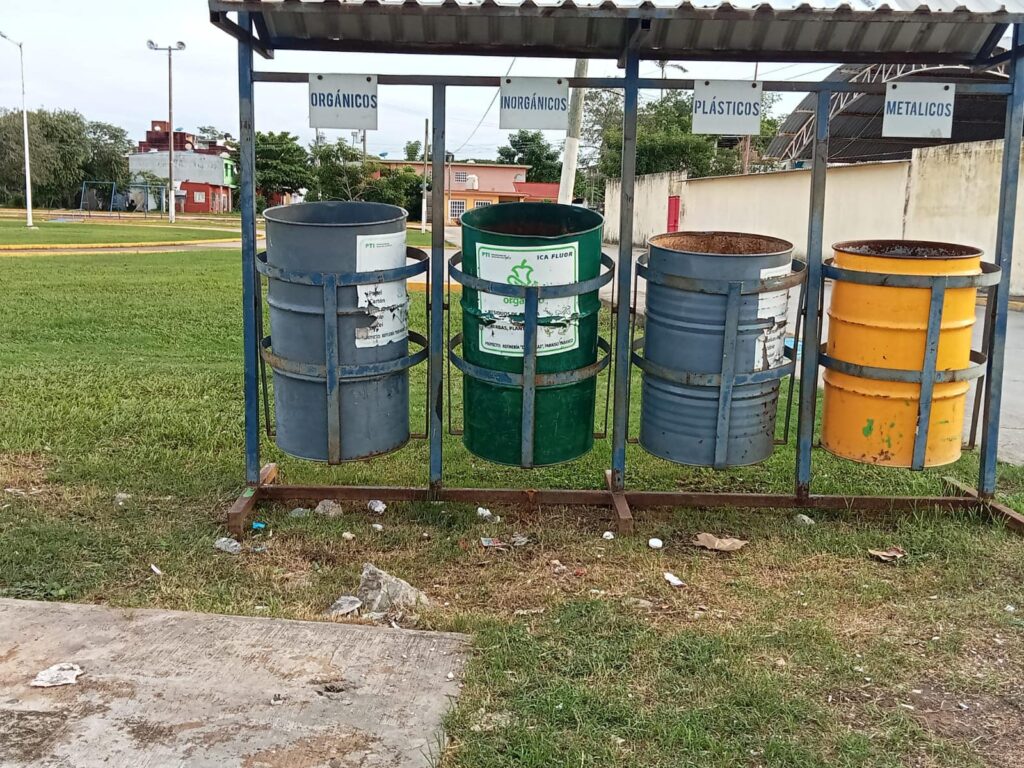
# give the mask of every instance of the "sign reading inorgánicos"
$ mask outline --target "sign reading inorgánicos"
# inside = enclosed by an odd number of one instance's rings
[[[377,109],[378,105],[377,86],[377,77],[373,75],[331,74],[309,74],[309,125],[314,128],[357,129],[376,130],[378,125]]]
[[[499,97],[500,113],[499,128],[504,129],[543,129],[566,130],[568,126],[569,86],[567,78],[507,77],[502,79]]]
[[[950,138],[952,129],[955,94],[955,83],[899,82],[886,84],[882,137]]]
[[[759,135],[762,109],[762,83],[749,81],[715,80],[697,80],[694,86],[692,120],[692,132],[696,134],[745,135]]]

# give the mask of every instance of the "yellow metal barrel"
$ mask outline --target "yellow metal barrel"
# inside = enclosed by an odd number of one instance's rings
[[[831,358],[853,364],[881,368],[920,371],[924,365],[931,289],[867,285],[835,280],[828,309],[829,327],[826,354]],[[899,467],[911,467],[919,411],[921,384],[870,379],[826,369],[821,445],[830,453],[860,462]],[[898,275],[952,276],[981,274],[981,252],[975,247],[931,242],[882,240],[847,242],[835,245],[834,266],[846,270]],[[934,384],[923,466],[940,466],[960,458],[967,380]],[[965,369],[970,363],[972,330],[975,320],[976,288],[947,288],[944,299],[935,370]]]

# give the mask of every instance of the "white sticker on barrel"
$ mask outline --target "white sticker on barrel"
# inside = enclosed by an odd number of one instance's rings
[[[538,286],[567,284],[578,281],[579,244],[575,242],[542,248],[476,244],[477,276],[487,280],[521,286]],[[492,354],[510,357],[521,357],[524,353],[523,326],[521,318],[525,308],[525,299],[479,292],[479,310],[487,316],[479,331],[479,350]],[[539,300],[538,318],[563,318],[564,322],[538,326],[537,356],[550,355],[579,348],[578,317],[578,297]]]
[[[755,340],[753,366],[754,371],[766,370],[779,364],[784,356],[785,332],[789,300],[789,290],[764,292],[757,295],[757,316],[759,320],[768,320],[772,323],[761,330]],[[792,267],[788,263],[782,266],[762,269],[760,273],[760,280],[783,276],[790,273]]]
[[[405,280],[357,286],[358,306],[374,318],[372,324],[355,328],[355,347],[362,348],[381,346],[405,339],[408,335],[408,294]],[[356,236],[356,270],[361,272],[399,268],[406,264],[406,231],[399,232]]]

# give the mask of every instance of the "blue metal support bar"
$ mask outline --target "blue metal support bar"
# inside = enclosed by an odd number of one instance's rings
[[[732,400],[736,371],[736,348],[739,322],[742,282],[731,282],[728,289],[721,362],[721,376],[719,384],[719,396],[716,429],[714,466],[717,470],[727,467],[727,461]]]
[[[521,465],[525,468],[533,467],[534,462],[535,413],[536,391],[538,320],[539,304],[537,286],[530,286],[526,288],[524,319],[524,337],[522,409],[521,416]]]
[[[928,321],[920,387],[918,417],[912,456],[912,470],[923,470],[925,465],[927,442],[930,424],[938,352],[941,330],[941,323],[947,284],[943,278],[934,282],[931,287]]]
[[[796,496],[806,499],[810,493],[812,453],[817,396],[818,360],[821,332],[819,309],[823,292],[822,261],[826,174],[827,167],[830,96],[829,91],[820,91],[817,98],[815,123],[816,129],[812,158],[811,190],[806,261],[807,266],[806,297],[803,322],[805,343],[803,343],[797,432],[798,438],[796,465]]]
[[[246,482],[256,484],[260,479],[258,366],[259,340],[256,325],[255,301],[263,301],[256,291],[257,282],[255,262],[256,253],[255,168],[254,90],[253,85],[253,53],[251,43],[241,39],[238,44],[239,132],[240,194],[242,253],[242,290],[244,385],[244,415]],[[247,31],[251,28],[249,13],[239,13],[238,18],[240,27]]]
[[[339,375],[338,300],[338,285],[336,275],[326,273],[323,285],[324,331],[326,382],[326,409],[328,433],[328,463],[337,464],[341,462],[342,452],[341,396]]]
[[[620,214],[617,295],[615,349],[614,361],[615,369],[612,440],[612,464],[610,486],[613,491],[623,491],[625,479],[626,447],[629,422],[629,396],[631,369],[630,333],[631,309],[632,250],[638,101],[639,60],[635,50],[627,49],[625,56],[624,104],[621,174]]]
[[[429,480],[431,491],[440,488],[442,481],[443,393],[442,383],[443,363],[444,276],[445,270],[444,247],[444,227],[446,219],[444,207],[444,185],[446,93],[444,84],[434,84],[432,90],[432,109],[433,129],[432,133],[431,246],[429,281],[429,293],[430,317],[428,374],[429,384],[428,400],[429,422]]]
[[[982,435],[978,489],[982,496],[992,496],[996,490],[997,472],[998,438],[1000,423],[1008,306],[1010,287],[1022,139],[1024,130],[1024,26],[1015,24],[1013,35],[1013,56],[1009,66],[1012,91],[1007,103],[996,242],[995,262],[1001,269],[1001,281],[995,292],[992,332],[985,383],[985,417]]]

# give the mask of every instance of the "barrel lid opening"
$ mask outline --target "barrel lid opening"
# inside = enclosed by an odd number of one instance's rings
[[[911,259],[933,259],[937,260],[975,258],[982,256],[982,250],[973,246],[929,241],[903,240],[864,240],[840,242],[833,245],[833,250],[859,256]]]
[[[793,251],[793,244],[780,238],[755,234],[718,231],[692,231],[661,234],[650,238],[649,244],[654,247],[684,253],[706,256],[759,256],[783,254]]]
[[[397,206],[383,203],[359,201],[319,201],[282,205],[266,209],[263,214],[265,220],[276,223],[303,226],[324,226],[339,227],[368,226],[386,224],[406,219],[409,214],[406,210]]]
[[[535,239],[554,239],[583,234],[602,227],[604,219],[600,214],[592,210],[578,206],[550,203],[517,202],[492,205],[466,211],[460,219],[463,226],[494,234]]]

